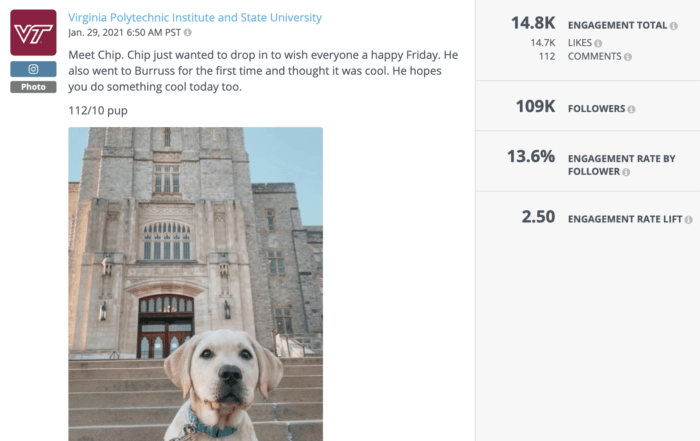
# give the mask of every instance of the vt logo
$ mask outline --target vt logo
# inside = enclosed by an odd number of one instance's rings
[[[27,38],[32,31],[33,33],[33,37],[30,42],[30,44],[37,44],[39,41],[44,31],[50,31],[53,27],[53,25],[26,25],[24,29],[19,25],[14,25],[23,43],[26,43]]]
[[[56,54],[56,43],[57,39],[56,20],[56,14],[55,10],[13,10],[11,13],[11,34],[10,38],[11,54],[17,56],[52,56]]]

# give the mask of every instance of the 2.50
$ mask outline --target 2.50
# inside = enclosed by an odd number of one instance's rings
[[[543,210],[538,210],[536,213],[536,217],[531,218],[532,214],[528,209],[522,212],[525,216],[522,222],[525,223],[553,223],[555,219],[555,215],[554,211],[550,210],[547,211]]]

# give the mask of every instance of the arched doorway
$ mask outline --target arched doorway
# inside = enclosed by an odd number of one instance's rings
[[[194,334],[194,298],[169,294],[160,294],[139,299],[139,328],[137,345],[138,349],[137,358],[166,358]]]

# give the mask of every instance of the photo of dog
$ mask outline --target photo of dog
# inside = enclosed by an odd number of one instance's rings
[[[69,129],[69,269],[68,329],[69,363],[69,441],[181,441],[202,440],[323,441],[323,133],[321,128],[163,127],[78,127]]]

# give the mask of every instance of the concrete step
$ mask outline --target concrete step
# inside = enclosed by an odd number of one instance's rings
[[[161,390],[163,391],[109,392],[69,392],[69,409],[80,408],[113,408],[136,407],[154,407],[181,406],[183,402],[181,390]],[[323,402],[323,388],[279,388],[270,392],[267,403],[312,402]],[[264,402],[261,395],[256,391],[256,403]]]
[[[112,380],[75,380],[69,381],[69,392],[132,392],[155,391],[169,391],[180,390],[167,378],[155,378],[151,379]]]
[[[304,358],[280,358],[284,366],[299,365],[323,365],[323,357],[308,357]]]
[[[162,378],[166,377],[164,369],[162,365],[158,367],[116,368],[69,369],[69,380],[87,380],[110,379],[143,379]],[[285,366],[284,371],[284,376],[322,375],[323,365],[301,365],[293,366]]]
[[[125,426],[104,425],[100,426],[81,426],[69,427],[69,441],[149,441],[162,440],[169,424],[164,424]],[[262,422],[254,423],[256,435],[259,441],[321,441],[323,437],[323,421],[292,421],[290,422]]]
[[[85,361],[69,361],[69,369],[93,369],[116,368],[132,368],[155,367],[159,367],[163,366],[163,359],[152,359],[145,360],[135,359],[129,360],[107,360]],[[284,366],[313,365],[323,365],[323,357],[308,357],[306,358],[280,358]]]
[[[110,380],[75,380],[69,381],[69,392],[116,392],[177,390],[176,386],[167,378],[154,378],[152,379]],[[301,376],[289,376],[285,375],[278,386],[278,388],[290,388],[323,387],[323,375]]]
[[[96,425],[96,421],[101,425],[127,425],[150,424],[169,424],[177,413],[180,406],[171,406],[167,407],[118,408],[96,409],[71,409],[69,415],[69,427]],[[252,422],[283,421],[310,420],[323,420],[323,403],[261,403],[252,405],[248,412]]]

